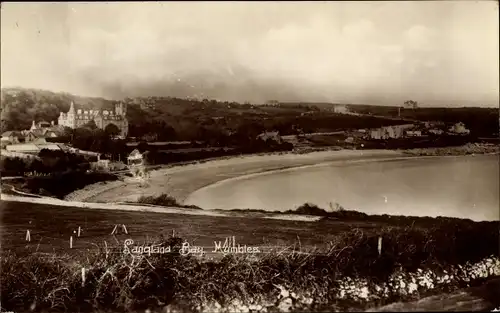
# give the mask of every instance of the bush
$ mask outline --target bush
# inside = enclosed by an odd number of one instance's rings
[[[82,170],[80,171],[70,171],[62,173],[56,173],[50,176],[32,177],[27,177],[22,187],[22,189],[28,192],[48,196],[54,196],[61,199],[68,194],[85,186],[99,182],[108,181],[113,181],[118,179],[116,175],[107,173],[93,173],[95,172],[88,173]]]
[[[288,210],[286,213],[300,214],[305,215],[324,216],[328,216],[328,212],[321,208],[313,204],[307,203],[306,203],[293,210]]]
[[[154,196],[142,196],[136,201],[139,203],[155,205],[164,206],[180,206],[176,199],[172,197],[167,194],[160,194],[162,195],[156,197]]]

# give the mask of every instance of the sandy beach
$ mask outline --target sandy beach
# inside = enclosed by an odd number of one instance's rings
[[[135,201],[141,196],[153,196],[168,193],[182,203],[191,193],[199,189],[226,179],[264,172],[314,165],[326,162],[356,160],[371,160],[402,157],[406,156],[402,152],[387,150],[340,150],[338,151],[324,151],[301,154],[288,153],[284,154],[258,155],[244,156],[214,160],[206,162],[160,169],[152,171],[150,177],[146,183],[130,178],[120,181],[94,184],[70,194],[64,199],[71,201],[102,202],[110,203],[114,202]]]

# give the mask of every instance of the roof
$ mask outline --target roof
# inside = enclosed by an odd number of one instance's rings
[[[6,145],[6,150],[10,151],[21,152],[36,152],[40,151],[39,147],[35,144],[29,143],[25,143],[27,144],[15,144],[7,146]]]
[[[101,154],[101,153],[90,151],[82,150],[78,149],[72,150],[70,148],[70,151],[74,151],[73,153],[84,155],[96,156],[100,156]]]
[[[34,136],[39,137],[43,136],[45,134],[46,130],[44,129],[34,129],[32,130],[31,131],[31,132]]]
[[[16,136],[20,136],[21,134],[21,132],[17,131],[7,131],[3,133],[2,136],[3,137]]]
[[[36,145],[40,150],[44,149],[55,150],[61,150],[61,147],[60,149],[59,145],[52,143],[48,143],[46,144],[36,144]]]
[[[30,131],[35,137],[39,137],[42,138],[46,136],[48,136],[52,133],[56,135],[57,136],[61,136],[63,133],[64,132],[59,129],[49,128],[46,128],[42,129],[34,129]]]
[[[60,146],[58,144],[52,143],[33,142],[31,143],[14,144],[6,147],[6,150],[10,151],[21,152],[38,152],[42,150],[42,149],[57,150],[62,150]]]
[[[129,154],[128,159],[137,159],[142,158],[142,154],[140,153],[138,149],[135,149]]]

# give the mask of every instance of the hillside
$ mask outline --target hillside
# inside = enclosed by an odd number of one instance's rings
[[[334,103],[297,102],[277,103],[270,105],[255,105],[248,103],[243,104],[235,102],[167,97],[136,97],[122,99],[127,105],[127,115],[129,122],[129,136],[150,141],[187,140],[200,140],[208,142],[212,145],[227,146],[234,142],[242,142],[264,131],[279,131],[280,135],[291,135],[299,133],[326,132],[350,129],[369,128],[406,123],[398,117],[398,107],[361,105],[347,105],[348,109],[360,115],[345,115],[332,112]],[[33,120],[55,121],[61,111],[66,112],[72,100],[78,106],[90,109],[111,109],[116,101],[100,98],[84,97],[63,93],[57,93],[43,90],[16,88],[4,88],[1,93],[1,104],[2,131],[28,129]],[[449,123],[464,122],[475,137],[490,137],[498,134],[498,110],[485,108],[420,108],[401,110],[401,119],[425,121],[437,120]],[[228,142],[230,136],[235,137]]]
[[[447,123],[452,123],[463,122],[470,129],[472,134],[481,137],[488,137],[494,135],[498,136],[499,126],[499,108],[493,108],[465,107],[454,108],[434,107],[421,107],[416,109],[406,108],[402,108],[398,113],[398,107],[394,106],[382,106],[360,105],[348,105],[349,109],[354,112],[361,114],[370,114],[378,116],[397,117],[399,112],[401,118],[411,119],[421,121],[441,121]]]
[[[223,138],[238,132],[244,138],[253,138],[262,131],[278,130],[282,135],[295,134],[301,129],[305,132],[328,131],[353,128],[363,128],[397,124],[398,121],[375,117],[364,116],[360,117],[337,114],[311,105],[285,105],[281,106],[253,105],[249,103],[240,104],[235,102],[209,100],[183,99],[171,97],[138,97],[122,99],[127,105],[127,116],[130,124],[129,137],[147,137],[151,140],[211,140],[215,144],[224,145]],[[93,109],[111,108],[116,101],[99,98],[82,97],[64,93],[57,93],[43,90],[14,88],[2,89],[2,131],[28,129],[34,119],[50,121],[56,120],[61,111],[67,112],[72,100],[78,106]]]
[[[61,111],[66,113],[69,109],[72,100],[75,104],[94,109],[112,108],[113,102],[102,98],[83,97],[65,93],[58,93],[45,90],[18,88],[2,88],[0,93],[1,97],[1,131],[28,129],[34,119],[38,121],[44,120],[49,122],[53,120],[56,121]]]

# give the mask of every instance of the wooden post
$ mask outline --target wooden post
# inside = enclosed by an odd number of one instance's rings
[[[379,237],[378,240],[378,254],[381,255],[382,243],[382,237]]]
[[[172,238],[176,237],[175,236],[175,231],[173,228],[172,233]]]
[[[73,245],[73,236],[70,236],[70,249],[72,249]]]
[[[108,242],[104,241],[105,246],[106,260],[108,257],[108,248],[107,243]]]
[[[26,235],[26,239],[24,240],[29,241],[30,241],[30,232],[31,231],[27,230]]]
[[[83,266],[81,270],[82,282],[82,287],[84,287],[85,283],[85,269]]]
[[[79,225],[78,230],[77,236],[80,237],[81,232],[81,228]]]

